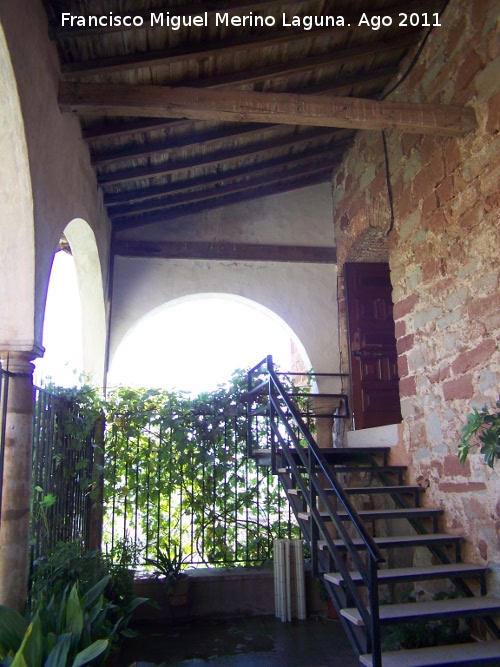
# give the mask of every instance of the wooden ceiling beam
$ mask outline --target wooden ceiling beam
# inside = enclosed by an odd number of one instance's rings
[[[340,157],[347,147],[353,144],[347,141],[331,149],[320,149],[285,158],[281,157],[254,166],[252,165],[222,173],[207,173],[200,177],[172,182],[168,184],[130,190],[126,190],[116,193],[104,193],[104,204],[111,213],[114,207],[127,207],[131,205],[151,202],[166,197],[202,187],[208,187],[222,183],[227,183],[239,178],[254,178],[270,174],[277,170],[298,168],[312,161],[329,161],[333,158]]]
[[[303,246],[215,242],[172,241],[146,242],[130,240],[116,240],[113,245],[112,251],[114,255],[125,257],[145,258],[180,259],[205,259],[216,260],[280,262],[336,264],[336,248],[326,246]]]
[[[340,27],[328,27],[311,30],[293,30],[285,28],[281,30],[269,30],[257,35],[253,34],[246,37],[234,38],[212,42],[210,49],[195,46],[190,48],[183,47],[160,50],[144,53],[137,53],[62,64],[63,78],[98,74],[170,64],[189,58],[195,58],[216,57],[220,55],[226,55],[243,50],[251,50],[272,47],[291,40],[309,39],[323,36],[344,29]],[[392,16],[398,16],[400,12],[410,13],[416,11],[420,13],[430,10],[437,5],[437,0],[409,0],[404,4],[388,7],[384,11],[384,15]],[[357,27],[360,18],[360,14],[344,14],[345,29],[349,30],[350,25]],[[369,17],[380,14],[380,11],[367,9],[365,13]],[[419,32],[419,29],[410,29],[410,32]]]
[[[211,166],[242,159],[247,159],[277,149],[288,149],[292,146],[296,146],[316,140],[325,139],[329,134],[335,136],[335,132],[310,131],[290,134],[269,141],[245,146],[235,149],[195,156],[187,159],[175,161],[169,160],[162,164],[151,166],[144,166],[116,171],[98,175],[98,181],[100,185],[105,186],[113,185],[172,174],[177,174],[185,170]],[[330,149],[335,147],[331,144]]]
[[[293,40],[309,40],[331,34],[340,29],[328,27],[308,31],[287,29],[279,31],[225,40],[213,41],[210,48],[195,46],[188,47],[184,46],[161,50],[141,52],[101,58],[78,62],[63,63],[61,67],[63,79],[74,79],[75,77],[96,75],[169,65],[192,59],[215,58],[245,51],[275,47]]]
[[[208,210],[239,204],[252,200],[283,193],[301,188],[328,182],[331,177],[331,170],[327,169],[323,174],[317,174],[306,179],[302,176],[292,180],[268,187],[259,188],[255,190],[201,202],[190,206],[179,206],[164,210],[163,212],[131,218],[118,219],[113,221],[113,227],[116,232],[152,224],[162,224],[171,220],[202,213]]]
[[[152,203],[116,210],[111,209],[107,212],[111,220],[129,217],[157,210],[161,210],[175,206],[189,205],[219,197],[236,194],[264,186],[283,183],[291,179],[306,178],[319,174],[323,174],[328,170],[332,171],[339,163],[339,155],[318,161],[318,156],[313,156],[314,161],[312,165],[305,162],[298,168],[260,177],[242,181],[232,184],[225,184],[218,187],[207,188],[196,191],[191,191],[164,199],[156,200]]]
[[[84,84],[61,82],[59,93],[59,104],[62,111],[80,114],[185,118],[204,120],[274,123],[350,129],[379,130],[393,129],[405,132],[443,136],[462,136],[478,126],[473,108],[465,106],[382,101],[326,95],[307,95],[284,93],[263,93],[254,91],[193,89],[193,88],[133,85]]]
[[[176,150],[184,149],[202,144],[204,148],[224,140],[228,140],[236,139],[247,136],[249,134],[265,130],[261,124],[240,124],[236,127],[234,124],[229,127],[205,134],[192,134],[180,138],[176,137],[160,142],[153,142],[130,147],[111,152],[94,153],[91,159],[92,165],[99,167],[123,161],[140,159],[149,157],[159,153],[171,153]]]
[[[92,163],[95,167],[129,160],[149,157],[159,153],[166,153],[178,149],[196,145],[202,143],[205,147],[222,139],[235,139],[249,134],[278,129],[281,125],[269,125],[263,129],[263,124],[254,124],[238,125],[204,135],[190,135],[181,139],[170,139],[166,141],[148,142],[115,151],[93,153]],[[328,83],[315,86],[314,90],[304,89],[304,94],[323,94],[332,93],[341,94],[348,91],[356,85],[374,83],[381,81],[386,81],[397,72],[397,68],[384,68],[382,70],[368,74],[359,74],[341,80],[336,84]]]
[[[416,43],[418,36],[415,32],[395,39],[373,42],[344,49],[319,57],[309,57],[283,65],[261,68],[257,70],[200,80],[190,83],[195,87],[219,88],[230,87],[245,83],[254,83],[267,80],[274,77],[285,76],[306,72],[313,72],[328,65],[344,65],[368,57],[381,55],[393,51],[405,51]],[[165,121],[149,118],[142,120],[127,121],[116,123],[103,123],[83,129],[83,137],[89,143],[115,137],[177,127],[181,124],[190,122],[185,120]],[[382,73],[370,71],[365,73],[366,81],[370,81],[372,77],[376,78]]]

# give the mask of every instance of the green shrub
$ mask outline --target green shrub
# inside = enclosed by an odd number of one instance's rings
[[[473,412],[469,414],[467,424],[461,428],[462,436],[458,447],[459,451],[459,460],[464,465],[472,446],[479,444],[474,442],[475,437],[481,444],[480,451],[489,467],[493,468],[496,459],[500,458],[500,400],[496,404],[497,411],[490,410],[485,405],[480,412],[474,407]]]

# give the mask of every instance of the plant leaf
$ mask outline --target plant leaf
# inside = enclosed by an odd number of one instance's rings
[[[67,664],[68,655],[71,644],[71,636],[67,633],[59,636],[56,644],[51,651],[43,667],[61,667]]]
[[[17,651],[22,643],[25,634],[28,627],[28,623],[18,612],[7,606],[0,605],[0,658],[4,658],[10,650]]]
[[[101,639],[96,641],[92,644],[77,654],[72,664],[72,667],[81,667],[87,664],[99,656],[107,650],[109,644],[108,640]]]
[[[72,635],[76,646],[78,644],[83,628],[83,613],[81,604],[77,590],[77,585],[75,584],[71,589],[68,597],[66,611],[66,631]]]

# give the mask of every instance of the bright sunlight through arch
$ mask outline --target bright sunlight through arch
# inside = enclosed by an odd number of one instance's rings
[[[277,365],[283,370],[289,370],[300,357],[304,368],[308,367],[305,351],[291,329],[277,316],[255,302],[237,296],[217,294],[205,294],[177,299],[153,311],[138,321],[121,342],[113,359],[108,376],[108,387],[119,385],[139,386],[183,390],[195,395],[203,391],[210,391],[228,380],[234,370],[241,368],[246,369],[252,367],[268,354],[272,354]]]
[[[83,369],[83,351],[81,306],[74,257],[62,251],[55,252],[50,278],[46,303],[43,333],[44,357],[35,361],[35,383],[42,384],[49,379],[56,384],[62,386],[74,386],[79,384]]]

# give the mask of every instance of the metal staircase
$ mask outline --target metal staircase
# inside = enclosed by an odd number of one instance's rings
[[[389,465],[389,447],[320,449],[312,435],[314,414],[308,409],[304,412],[302,394],[286,388],[273,366],[272,357],[268,357],[248,373],[248,433],[249,453],[263,464],[272,465],[288,495],[290,503],[309,549],[314,574],[322,577],[346,633],[362,664],[368,667],[402,667],[500,665],[500,630],[493,617],[500,616],[500,598],[488,595],[485,587],[488,568],[460,562],[463,537],[439,532],[439,521],[443,510],[420,507],[421,488],[404,485],[405,467]],[[450,619],[473,619],[475,633],[467,643],[383,652],[381,638],[384,630],[408,623],[446,621]],[[453,588],[455,597],[419,602],[402,602],[401,590],[419,582],[442,580],[443,589]],[[347,396],[337,394],[339,409],[337,416],[348,417]],[[402,555],[406,556],[408,567],[398,563]]]

